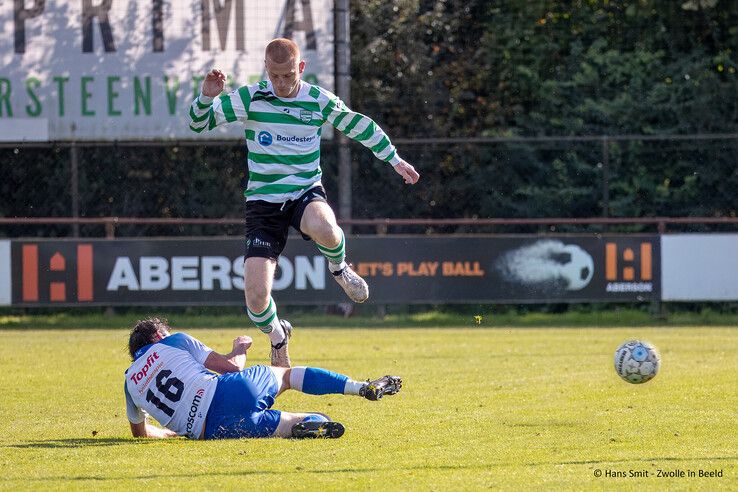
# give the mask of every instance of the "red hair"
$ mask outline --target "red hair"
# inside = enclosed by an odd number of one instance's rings
[[[267,44],[264,56],[272,62],[279,64],[285,63],[291,60],[299,60],[300,56],[300,49],[294,41],[284,38],[276,38]]]

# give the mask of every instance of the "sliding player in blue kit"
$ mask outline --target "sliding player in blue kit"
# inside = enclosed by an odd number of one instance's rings
[[[129,337],[129,350],[133,363],[125,373],[125,391],[127,415],[134,437],[164,438],[182,436],[197,439],[211,439],[257,437],[311,438],[316,437],[338,438],[344,433],[343,425],[320,413],[293,413],[271,409],[276,397],[286,390],[291,389],[314,395],[331,394],[357,395],[373,401],[397,393],[403,383],[398,376],[386,376],[370,382],[355,381],[346,376],[319,368],[299,366],[290,368],[256,365],[245,368],[246,353],[252,342],[249,336],[236,337],[230,354],[219,354],[185,333],[170,334],[166,321],[152,318],[137,322]],[[165,429],[146,423],[146,413],[156,419]]]

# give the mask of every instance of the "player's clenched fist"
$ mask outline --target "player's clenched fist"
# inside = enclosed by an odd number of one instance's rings
[[[235,338],[233,342],[233,353],[241,353],[245,354],[247,350],[251,347],[252,343],[252,338],[248,336],[240,336]]]
[[[405,161],[401,160],[398,164],[394,166],[394,170],[402,176],[406,184],[414,184],[418,181],[420,176],[413,166],[409,164]]]
[[[202,84],[202,94],[209,97],[216,97],[223,91],[225,84],[226,76],[219,69],[212,69],[206,76]]]

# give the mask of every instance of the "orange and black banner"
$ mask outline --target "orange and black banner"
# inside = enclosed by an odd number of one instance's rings
[[[91,244],[78,244],[64,242],[60,243],[38,243],[22,244],[20,248],[20,303],[82,303],[89,302],[94,299],[93,288],[93,249]],[[45,246],[52,245],[53,253],[49,254],[49,250]],[[41,257],[38,250],[42,252]]]
[[[520,236],[473,236],[433,237],[397,236],[346,238],[348,258],[370,286],[370,302],[380,304],[403,303],[524,303],[659,300],[661,295],[660,244],[659,235],[584,235]],[[135,239],[107,240],[11,240],[12,306],[243,305],[243,240],[183,238],[169,239]],[[274,281],[274,296],[280,304],[328,304],[347,301],[345,297],[327,269],[327,261],[310,242],[291,237],[278,265]]]

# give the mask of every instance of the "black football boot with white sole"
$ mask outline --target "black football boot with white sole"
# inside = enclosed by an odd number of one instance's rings
[[[375,401],[380,399],[386,395],[393,395],[399,392],[402,386],[402,379],[397,376],[387,375],[373,381],[368,381],[360,390],[359,395],[369,400]]]
[[[292,437],[299,439],[322,438],[339,438],[344,434],[345,428],[340,422],[326,421],[321,422],[317,421],[309,421],[295,424],[292,428]]]

